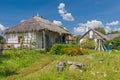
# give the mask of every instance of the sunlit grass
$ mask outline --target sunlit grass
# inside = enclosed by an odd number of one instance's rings
[[[25,67],[21,66],[20,70],[18,70],[18,74],[3,78],[1,79],[6,80],[15,80],[13,79],[20,80],[120,80],[120,75],[119,77],[120,71],[120,66],[119,68],[120,62],[120,52],[115,50],[111,51],[110,55],[109,52],[109,51],[104,52],[100,52],[92,50],[89,50],[89,53],[91,54],[78,56],[59,55],[42,54],[38,54],[41,55],[29,65]],[[69,70],[69,66],[66,66],[64,70],[65,71],[57,72],[55,69],[56,64],[57,64],[61,61],[73,61],[83,63],[86,65],[84,69],[77,70],[71,71]],[[103,60],[104,61],[100,61],[101,57]]]

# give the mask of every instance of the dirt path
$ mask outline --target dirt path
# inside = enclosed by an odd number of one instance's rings
[[[38,68],[34,67],[32,68],[36,68],[35,70],[31,71],[30,72],[26,74],[25,72],[25,74],[23,73],[24,74],[10,76],[5,79],[2,80],[24,80],[22,79],[26,80],[24,78],[28,77],[29,76],[34,75],[40,72],[45,69],[55,61],[53,60],[45,64],[41,67]],[[29,70],[29,69],[28,68],[28,70]]]
[[[25,77],[33,75],[38,73],[45,69],[54,62],[54,60],[49,63],[45,65],[38,70],[30,73],[26,75],[22,76],[22,78],[26,78]]]

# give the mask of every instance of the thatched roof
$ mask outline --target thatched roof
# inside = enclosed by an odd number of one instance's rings
[[[118,34],[109,34],[105,36],[109,39],[107,40],[111,40],[115,38],[116,37],[120,36],[120,33],[116,33]]]
[[[71,35],[67,36],[66,40],[69,41],[74,41],[75,39],[75,37]]]
[[[84,34],[82,35],[80,39],[84,38],[85,35],[89,34],[90,31],[92,31],[101,37],[102,39],[107,40],[109,39],[103,34],[93,29],[91,29],[89,30]]]
[[[59,33],[60,34],[71,34],[69,32],[63,29],[49,21],[41,17],[35,16],[31,18],[23,22],[22,22],[19,24],[15,26],[5,30],[4,33],[4,34],[15,33],[29,32],[33,31],[37,31],[46,30]]]

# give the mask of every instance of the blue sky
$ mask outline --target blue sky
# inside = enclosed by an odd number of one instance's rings
[[[90,28],[101,27],[105,28],[106,31],[109,32],[113,30],[120,30],[120,22],[119,24],[120,18],[120,0],[1,0],[0,5],[0,26],[2,26],[2,25],[8,28],[20,23],[21,20],[26,20],[32,17],[37,15],[38,12],[40,16],[42,16],[47,19],[59,25],[61,25],[68,29],[71,33],[75,34],[79,34],[84,32],[85,30],[85,26],[89,27]],[[60,12],[61,11],[63,12]]]

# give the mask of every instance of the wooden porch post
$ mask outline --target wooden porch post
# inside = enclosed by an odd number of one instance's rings
[[[62,41],[62,34],[60,34],[60,43],[64,43]]]
[[[46,49],[46,42],[45,31],[43,29],[42,36],[42,48]]]

